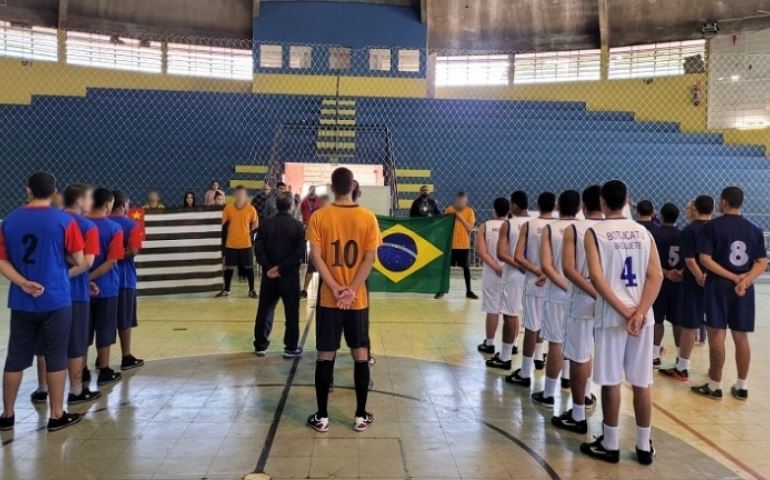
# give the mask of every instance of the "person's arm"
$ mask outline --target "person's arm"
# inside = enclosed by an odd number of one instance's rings
[[[460,222],[466,231],[470,233],[473,230],[475,221],[475,215],[472,214],[472,218],[470,221],[465,219],[461,214],[460,212],[455,212],[455,216]],[[466,207],[469,208],[471,207]]]
[[[514,257],[509,254],[509,242],[510,222],[506,221],[501,225],[496,249],[497,257],[503,262],[512,267],[517,267]]]
[[[323,259],[323,248],[318,215],[312,215],[308,224],[307,231],[307,237],[310,244],[310,256],[314,266],[324,284],[328,286],[336,297],[339,297],[344,289],[335,279]]]
[[[729,271],[717,263],[710,254],[704,253],[700,253],[700,262],[706,270],[731,281],[737,285],[742,280],[742,276]]]
[[[250,221],[250,232],[255,232],[259,225],[259,219],[257,211],[252,206],[252,215]]]
[[[544,275],[561,289],[566,292],[569,286],[569,285],[566,279],[561,272],[557,272],[553,263],[553,253],[551,243],[551,238],[552,232],[550,226],[546,226],[545,235],[541,235],[539,248],[541,263],[541,268]]]
[[[529,227],[529,223],[525,223],[521,228],[515,250],[514,257],[516,264],[525,270],[539,277],[543,277],[543,272],[538,266],[531,262],[526,257],[526,246]]]
[[[66,226],[64,234],[64,244],[67,262],[74,267],[82,267],[85,262],[83,251],[85,243],[76,221],[74,219]]]
[[[601,297],[627,321],[631,318],[635,311],[631,308],[625,305],[615,294],[605,277],[602,268],[598,249],[595,236],[593,230],[589,229],[586,233],[584,241],[586,256],[587,267],[589,272],[590,280],[597,293]]]
[[[127,244],[126,248],[124,252],[124,258],[132,258],[139,254],[142,247],[142,234],[140,226],[138,224],[133,226],[129,233],[129,236],[126,243]]]
[[[757,278],[767,271],[768,264],[768,260],[765,256],[761,258],[757,258],[753,264],[751,269],[745,274],[740,282],[735,286],[735,292],[740,296],[745,295],[747,289],[752,286]]]
[[[7,259],[1,257],[0,262],[0,274],[1,274],[12,283],[18,286],[26,293],[36,298],[43,294],[45,290],[43,284],[28,280],[19,273]]]
[[[482,224],[479,228],[477,246],[478,253],[483,262],[495,271],[499,276],[502,272],[502,269],[499,264],[488,251],[486,243],[486,224]],[[504,225],[508,223],[505,221]]]
[[[88,271],[93,265],[96,256],[99,252],[99,236],[97,227],[94,227],[89,229],[84,237],[84,247],[83,249],[84,261],[83,265],[70,267],[67,275],[71,278],[76,277]]]
[[[646,271],[646,280],[639,303],[633,314],[629,320],[626,329],[629,334],[633,336],[638,336],[644,324],[646,316],[650,310],[660,291],[663,280],[663,276],[660,258],[655,244],[654,239],[650,238],[651,248],[650,254]]]
[[[256,237],[254,243],[254,249],[255,257],[257,262],[262,268],[266,270],[274,266],[270,264],[270,262],[266,250],[266,243],[265,241],[267,236],[264,224],[258,228]]]
[[[589,280],[585,278],[577,269],[577,262],[576,257],[577,253],[576,240],[576,232],[574,226],[565,230],[563,239],[562,256],[562,267],[564,276],[575,286],[593,298],[596,298],[597,292]]]
[[[685,258],[685,264],[692,274],[699,285],[703,287],[705,283],[705,278],[706,274],[700,267],[698,263],[695,258],[691,257],[689,258]]]
[[[89,280],[94,280],[110,272],[115,266],[117,262],[124,259],[123,240],[123,233],[121,229],[114,234],[107,251],[105,261],[89,274]]]
[[[412,217],[419,217],[419,204],[418,206],[419,199],[415,199],[412,203],[410,210],[409,216]]]

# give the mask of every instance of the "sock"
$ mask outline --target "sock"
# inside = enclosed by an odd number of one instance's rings
[[[486,338],[485,341],[485,345],[488,346],[493,346],[494,344],[494,338]]]
[[[224,272],[224,291],[225,291],[229,292],[230,290],[234,271],[231,269],[225,269]]]
[[[585,421],[585,405],[581,405],[575,404],[573,402],[572,413],[572,418],[576,421]]]
[[[533,358],[524,356],[522,358],[522,365],[520,375],[523,378],[530,378],[532,374],[533,366]]]
[[[334,363],[332,361],[324,360],[317,360],[315,374],[315,385],[318,410],[316,414],[320,417],[328,417],[328,403],[329,387],[333,374]]]
[[[463,266],[463,271],[466,288],[466,292],[471,292],[471,280],[470,269],[468,265],[464,265],[466,266]]]
[[[561,374],[561,378],[568,380],[570,379],[570,361],[568,360],[564,360],[562,369]]]
[[[246,268],[245,271],[245,275],[247,279],[250,292],[254,290],[255,279],[254,272],[253,268]]]
[[[722,382],[720,381],[721,382],[714,381],[710,379],[708,383],[708,386],[712,391],[719,390],[722,388]]]
[[[556,389],[556,386],[558,382],[558,378],[553,379],[546,376],[545,380],[544,395],[545,398],[553,397]]]
[[[82,383],[77,386],[72,386],[71,384],[69,392],[74,395],[77,396],[81,394],[83,389]]]
[[[511,343],[507,343],[503,342],[502,345],[500,353],[499,351],[499,356],[502,361],[510,361],[512,358],[512,350],[513,344]]]
[[[37,391],[40,392],[48,392],[48,388],[47,384],[43,385],[38,385]]]
[[[735,384],[735,388],[739,390],[747,390],[747,379],[737,379],[736,383]]]
[[[537,342],[535,348],[533,357],[535,360],[542,361],[543,359],[543,343],[541,342]]]
[[[636,447],[640,450],[646,451],[650,451],[650,443],[651,427],[642,427],[636,426]]]
[[[661,346],[659,345],[653,345],[653,359],[659,359],[660,357]]]
[[[366,405],[368,393],[370,377],[370,371],[368,361],[356,361],[354,365],[354,379],[356,398],[356,417],[364,417],[366,414]]]
[[[603,447],[608,450],[619,450],[619,441],[618,436],[619,426],[612,427],[603,422],[603,435],[604,437],[602,443]]]
[[[682,371],[689,370],[690,366],[690,360],[679,357],[677,361],[676,368],[677,370],[681,372]]]

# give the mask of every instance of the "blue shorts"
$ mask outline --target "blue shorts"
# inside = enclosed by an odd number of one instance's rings
[[[657,297],[653,305],[653,310],[656,324],[661,324],[666,320],[675,324],[679,309],[678,305],[680,300],[679,295],[680,283],[673,283],[665,279]]]
[[[20,372],[31,366],[37,349],[46,358],[46,371],[53,372],[61,371],[67,368],[67,339],[70,331],[71,321],[71,307],[45,312],[30,312],[11,310],[11,326],[5,368],[5,372]]]
[[[124,288],[120,288],[118,296],[117,323],[117,331],[133,328],[138,326],[136,307],[136,289]]]
[[[705,309],[704,288],[699,285],[693,280],[685,279],[681,284],[679,290],[679,310],[676,319],[673,323],[678,326],[689,329],[698,329],[704,326],[705,322]]]
[[[77,358],[85,356],[88,348],[90,333],[90,307],[89,302],[81,302],[73,301],[72,306],[72,322],[69,336],[68,353],[68,358]]]
[[[103,348],[108,347],[116,342],[117,332],[117,322],[118,296],[114,297],[101,298],[95,297],[90,300],[90,314],[89,345],[94,343],[94,336],[96,340],[96,348]]]
[[[753,286],[748,289],[743,297],[739,297],[734,290],[734,283],[724,278],[713,275],[707,278],[705,289],[705,299],[706,327],[718,329],[728,329],[744,332],[753,332],[755,327],[755,295]]]

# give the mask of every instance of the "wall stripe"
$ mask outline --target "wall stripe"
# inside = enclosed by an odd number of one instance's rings
[[[268,171],[268,167],[264,165],[235,165],[235,173],[243,173],[262,174],[266,174]]]
[[[248,189],[261,189],[264,184],[263,180],[236,179],[235,179],[231,179],[228,184],[232,190],[238,186],[242,186]]]
[[[427,185],[431,193],[434,189],[434,184],[418,184],[398,183],[398,192],[400,193],[404,192],[405,193],[416,193],[420,191],[420,189],[423,185]]]
[[[396,169],[396,177],[419,178],[427,178],[431,177],[431,170],[427,169]]]

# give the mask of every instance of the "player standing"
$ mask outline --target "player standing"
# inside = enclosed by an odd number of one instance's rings
[[[731,394],[737,399],[745,401],[748,397],[747,379],[751,356],[748,333],[753,332],[755,324],[755,303],[753,283],[767,268],[768,263],[762,231],[757,225],[743,217],[740,210],[744,199],[744,193],[739,187],[731,186],[721,192],[719,206],[722,216],[708,222],[702,229],[697,239],[697,250],[702,264],[709,273],[705,281],[705,307],[710,355],[709,382],[701,386],[691,388],[695,393],[715,399],[722,399],[722,376],[725,359],[725,344],[727,328],[731,330],[736,352],[737,382],[731,388]]]
[[[680,296],[679,291],[684,272],[684,264],[681,254],[681,232],[675,224],[679,216],[679,210],[673,203],[665,203],[661,209],[662,224],[652,231],[661,263],[664,279],[661,289],[653,305],[655,320],[653,354],[653,367],[658,369],[661,365],[661,346],[665,328],[664,321],[668,320],[673,326],[675,344],[678,350],[679,344],[679,330],[676,319],[679,308]]]
[[[229,297],[233,274],[236,267],[242,268],[248,281],[249,291],[249,298],[259,298],[254,288],[254,255],[252,249],[252,233],[258,226],[259,219],[256,209],[249,203],[246,188],[239,185],[234,189],[234,202],[224,207],[222,214],[222,224],[226,232],[225,237],[224,260],[225,265],[223,290],[216,297]]]
[[[619,437],[620,385],[624,377],[632,385],[636,426],[636,453],[639,464],[648,465],[653,462],[655,453],[650,437],[652,406],[650,386],[652,382],[653,303],[660,289],[663,277],[654,241],[646,227],[623,216],[623,208],[627,201],[627,186],[618,179],[603,184],[601,191],[602,205],[607,220],[597,223],[585,233],[586,259],[591,282],[598,294],[595,317],[595,353],[594,380],[602,386],[603,432],[594,442],[581,444],[581,451],[589,456],[613,463],[619,462]]]
[[[307,231],[307,237],[311,247],[311,258],[321,278],[318,306],[316,310],[316,347],[318,351],[315,375],[315,385],[318,411],[307,418],[308,425],[319,432],[329,431],[328,404],[329,388],[333,378],[334,361],[343,333],[354,360],[354,380],[356,396],[356,408],[353,429],[360,432],[366,430],[375,418],[366,409],[370,376],[369,361],[369,302],[366,281],[374,263],[376,251],[381,242],[379,228],[376,218],[372,212],[356,204],[352,197],[354,186],[353,174],[349,169],[341,167],[332,172],[331,187],[335,196],[334,203],[317,211],[311,216]]]
[[[478,297],[471,289],[471,278],[469,262],[470,258],[470,233],[474,228],[476,218],[474,209],[467,204],[468,199],[466,192],[459,192],[456,196],[453,205],[448,207],[444,213],[455,216],[455,224],[453,234],[451,259],[450,266],[462,267],[466,289],[466,298],[471,299],[478,299]],[[444,293],[439,291],[434,298],[439,299],[443,297]]]

